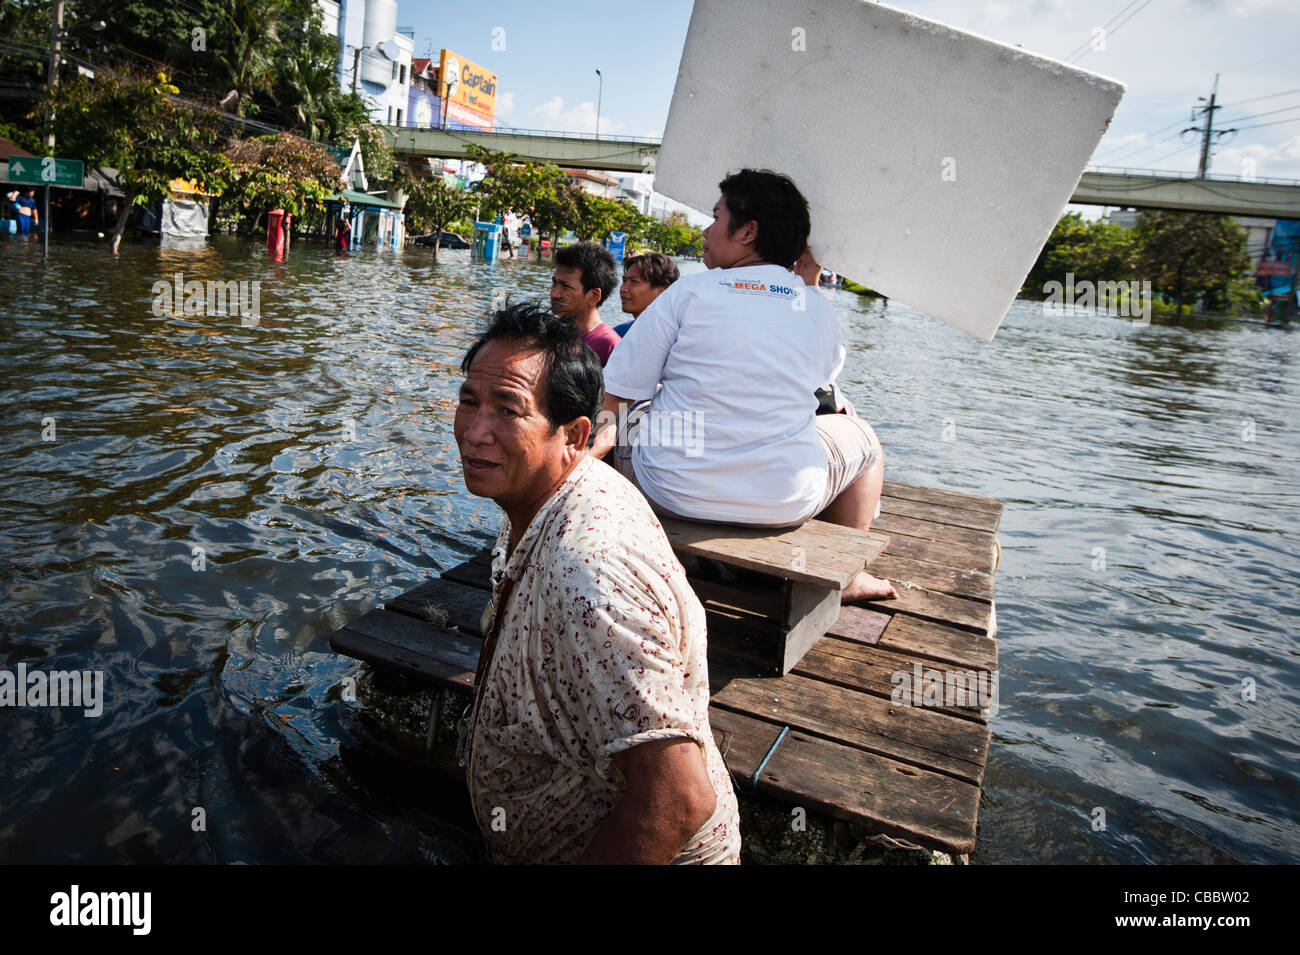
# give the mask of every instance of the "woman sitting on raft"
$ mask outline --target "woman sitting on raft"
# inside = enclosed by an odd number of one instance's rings
[[[612,462],[664,516],[774,528],[796,526],[811,518],[868,530],[881,494],[884,456],[870,424],[851,414],[818,414],[814,391],[837,378],[845,357],[838,320],[828,303],[786,268],[806,251],[810,225],[807,202],[788,176],[746,169],[721,181],[713,222],[705,231],[704,262],[709,271],[680,278],[651,304],[612,353],[605,370],[606,396],[591,453],[600,458],[613,448]],[[842,592],[843,602],[897,597],[891,583],[863,572]]]

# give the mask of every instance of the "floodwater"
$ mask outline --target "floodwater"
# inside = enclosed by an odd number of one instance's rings
[[[531,263],[474,264],[462,253],[416,249],[342,257],[301,245],[277,265],[258,247],[221,238],[197,254],[131,244],[115,259],[100,246],[55,243],[44,266],[36,242],[0,241],[0,449],[0,669],[103,671],[102,714],[35,706],[0,709],[0,862],[458,862],[481,858],[472,819],[455,787],[382,749],[376,728],[339,694],[356,664],[329,651],[328,632],[480,548],[495,533],[495,506],[464,492],[451,432],[459,360],[496,296],[547,298],[549,270]],[[993,496],[1005,502],[997,589],[1001,683],[974,862],[1298,862],[1300,671],[1293,633],[1300,580],[1300,331],[1201,320],[1147,327],[1090,313],[1048,317],[1036,303],[1016,303],[993,344],[981,343],[902,306],[831,291],[851,352],[843,383],[884,441],[888,478]],[[175,280],[258,281],[261,321],[249,328],[235,315],[154,314],[154,282]]]

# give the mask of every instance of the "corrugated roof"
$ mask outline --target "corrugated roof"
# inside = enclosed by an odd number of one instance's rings
[[[342,190],[339,194],[332,197],[330,201],[346,201],[351,204],[400,210],[401,206],[386,199],[351,190]]]

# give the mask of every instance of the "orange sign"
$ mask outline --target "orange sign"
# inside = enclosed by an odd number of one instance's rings
[[[441,51],[439,96],[446,96],[450,104],[456,104],[483,115],[490,121],[494,115],[497,75],[480,66],[462,58],[445,48]]]

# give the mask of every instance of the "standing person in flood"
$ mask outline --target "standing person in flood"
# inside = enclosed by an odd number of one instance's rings
[[[746,169],[721,181],[713,222],[705,231],[704,261],[709,271],[680,278],[638,319],[633,333],[614,352],[605,371],[606,397],[592,454],[601,457],[614,448],[613,464],[641,489],[661,513],[690,519],[770,527],[795,526],[814,518],[868,531],[882,490],[883,452],[871,426],[853,414],[817,414],[815,391],[836,379],[846,359],[838,319],[825,298],[788,270],[807,249],[810,221],[806,200],[787,175]],[[898,596],[892,584],[862,571],[841,593],[844,603]],[[690,439],[672,445],[637,439],[639,425],[644,421],[678,420],[691,429]]]
[[[339,220],[336,223],[335,235],[337,252],[346,252],[350,249],[351,235],[351,225],[345,217],[340,216]]]
[[[623,312],[632,315],[629,320],[613,328],[620,337],[625,336],[638,316],[666,289],[679,278],[679,270],[668,256],[656,251],[628,257],[624,262],[620,296]]]
[[[555,265],[550,295],[552,310],[559,317],[573,324],[584,342],[596,353],[603,368],[621,338],[600,318],[599,307],[611,296],[616,284],[615,261],[608,251],[595,243],[583,242],[562,248],[554,254]]]
[[[497,503],[505,512],[492,554],[492,600],[485,615],[466,759],[471,802],[493,860],[500,863],[737,863],[741,837],[736,796],[708,722],[709,689],[704,612],[646,499],[606,465],[585,454],[603,393],[601,368],[572,326],[533,304],[519,304],[502,310],[465,356],[454,429],[467,490]]]

